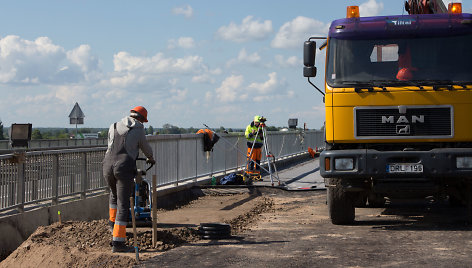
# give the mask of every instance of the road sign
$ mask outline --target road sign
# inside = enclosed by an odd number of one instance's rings
[[[69,116],[70,120],[70,124],[84,124],[84,118],[85,116],[80,107],[78,103],[76,102]]]

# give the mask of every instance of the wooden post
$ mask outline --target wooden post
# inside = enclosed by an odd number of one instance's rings
[[[157,243],[157,195],[156,188],[157,180],[156,175],[153,175],[152,178],[152,200],[151,204],[152,214],[152,242],[153,248],[155,248]]]
[[[139,253],[137,241],[137,234],[135,217],[134,204],[134,197],[130,197],[130,205],[132,216],[133,235],[134,237],[134,245],[136,256],[136,261],[139,262]]]

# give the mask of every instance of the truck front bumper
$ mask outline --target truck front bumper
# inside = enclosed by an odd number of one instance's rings
[[[322,177],[327,178],[412,178],[451,178],[472,177],[472,167],[465,166],[457,163],[465,159],[472,159],[472,148],[440,148],[427,151],[381,151],[370,149],[336,150],[323,151],[320,155],[320,173]],[[395,170],[395,172],[390,169],[391,165],[398,166],[407,166],[419,168],[415,170]],[[341,169],[337,169],[337,161],[344,160],[349,160],[349,165],[343,165]],[[350,159],[352,159],[352,170],[350,163]]]

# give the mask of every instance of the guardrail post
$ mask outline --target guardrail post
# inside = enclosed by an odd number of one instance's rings
[[[180,143],[181,142],[179,142],[181,138],[181,136],[180,135],[180,139],[177,140],[176,145],[176,170],[177,168],[176,176],[176,181],[175,185],[178,186],[179,184],[179,170],[180,172],[179,158],[180,150],[179,152],[180,145],[179,147]]]
[[[223,151],[224,157],[224,175],[228,174],[227,173],[227,143],[225,143]],[[223,135],[222,133],[221,135]]]
[[[86,197],[86,192],[88,187],[87,168],[87,153],[85,152],[84,151],[81,155],[80,159],[81,173],[81,195],[80,193],[81,199],[85,199]]]
[[[17,209],[20,213],[24,212],[25,194],[25,164],[23,163],[18,163],[18,167],[17,194]]]
[[[195,175],[194,182],[197,182],[198,172],[198,139],[195,139]]]
[[[59,173],[59,154],[54,154],[53,157],[53,161],[52,180],[52,205],[57,205],[58,203],[58,193]]]
[[[211,172],[210,176],[211,178],[213,177],[214,167],[214,160],[213,162],[214,158],[214,154],[211,154]]]
[[[31,196],[31,200],[35,200],[39,199],[39,192],[40,190],[38,186],[39,181],[41,177],[42,171],[42,165],[39,165],[36,163],[30,165],[31,169],[30,170],[36,170],[37,168],[37,172],[32,172],[30,171],[30,176]]]

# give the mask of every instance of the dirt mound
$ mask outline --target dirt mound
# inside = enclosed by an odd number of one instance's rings
[[[6,259],[0,263],[0,267],[46,267],[50,268],[59,267],[130,267],[136,264],[133,254],[126,253],[118,254],[112,254],[110,244],[112,236],[108,226],[108,220],[96,220],[94,221],[68,221],[61,224],[57,223],[47,226],[41,226],[16,250]],[[138,242],[140,251],[145,253],[142,259],[150,258],[154,254],[168,250],[184,244],[197,241],[201,238],[196,227],[180,227],[176,228],[159,228],[157,234],[157,243],[154,249],[152,245],[152,232],[148,230],[138,230]],[[263,197],[258,197],[244,212],[240,212],[224,222],[231,224],[233,235],[245,229],[254,224],[260,214],[272,208],[273,202],[271,198]],[[203,198],[201,204],[197,202],[192,202],[181,215],[181,219],[186,219],[189,214],[197,214],[208,207],[208,199]],[[133,234],[127,231],[127,245],[133,245]],[[235,196],[221,196],[219,198],[234,201]],[[209,222],[200,218],[198,222]],[[219,210],[215,210],[213,214],[218,214]],[[246,197],[241,195],[240,199]],[[221,213],[226,212],[221,209]]]
[[[226,222],[231,225],[232,231],[234,233],[238,233],[250,228],[250,226],[256,222],[259,217],[259,215],[263,213],[268,211],[273,210],[274,202],[272,198],[263,197],[251,210],[246,213],[242,214],[231,220]]]
[[[69,221],[62,224],[57,223],[47,226],[41,226],[16,250],[6,259],[0,263],[0,267],[96,267],[131,266],[135,263],[134,259],[129,256],[112,256],[109,243],[111,236],[106,220],[98,220],[100,221],[82,222],[77,222]]]

